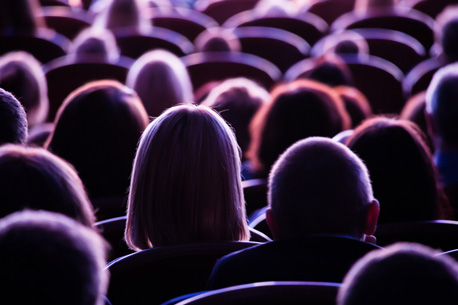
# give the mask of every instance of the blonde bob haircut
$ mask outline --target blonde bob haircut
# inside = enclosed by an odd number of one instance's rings
[[[219,115],[206,106],[180,105],[168,109],[151,123],[142,135],[134,163],[128,202],[127,221],[125,236],[128,244],[133,250],[140,250],[158,246],[163,246],[202,242],[248,240],[249,234],[246,219],[240,172],[240,151],[233,132]]]

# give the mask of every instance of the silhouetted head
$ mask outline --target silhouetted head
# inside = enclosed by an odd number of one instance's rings
[[[128,205],[126,232],[126,241],[131,248],[136,250],[149,248],[155,246],[164,246],[198,242],[247,240],[249,236],[245,213],[245,205],[241,186],[240,167],[240,151],[233,132],[220,116],[208,107],[200,106],[183,105],[170,108],[153,121],[142,135],[134,163]]]
[[[61,214],[42,211],[22,211],[5,217],[0,220],[0,247],[5,250],[0,252],[0,265],[2,273],[6,280],[2,283],[2,295],[5,300],[14,300],[14,304],[20,305],[35,304],[43,304],[56,305],[60,304],[77,305],[103,305],[110,275],[104,269],[106,262],[106,243],[101,236],[94,231]]]
[[[332,137],[341,131],[350,128],[351,123],[342,101],[333,89],[323,84],[316,82],[302,79],[286,84],[278,86],[271,94],[269,101],[262,106],[256,114],[250,126],[252,141],[247,156],[252,162],[255,170],[266,176],[272,165],[283,151],[298,140],[312,136]]]
[[[115,62],[119,59],[119,52],[115,37],[111,31],[103,28],[89,27],[79,33],[77,37],[73,40],[73,44],[67,54],[74,54],[77,59],[89,56],[92,58],[99,58],[106,61]]]
[[[241,45],[239,40],[232,30],[225,29],[219,28],[211,28],[202,32],[195,40],[196,50],[200,52],[228,52],[232,51],[236,52],[241,51]]]
[[[379,305],[392,304],[396,305],[411,304],[455,304],[458,297],[458,265],[452,258],[445,255],[438,255],[439,252],[422,245],[416,244],[399,243],[383,249],[372,251],[357,262],[348,272],[339,291],[337,303],[341,305],[351,305],[368,304]]]
[[[315,59],[314,67],[300,77],[305,78],[317,81],[325,84],[329,86],[333,87],[341,85],[351,85],[353,82],[353,78],[352,74],[350,70],[343,60],[338,56],[328,54],[328,55]]]
[[[145,107],[149,115],[155,117],[159,116],[162,112],[168,108],[178,104],[189,104],[193,102],[193,90],[190,78],[185,66],[177,56],[165,50],[156,50],[145,53],[137,60],[131,68],[127,76],[126,85],[137,92]]]
[[[55,122],[55,128],[49,139],[46,146],[49,150],[68,161],[75,167],[88,190],[89,198],[126,197],[131,170],[137,144],[141,134],[148,124],[147,114],[136,93],[132,90],[115,81],[104,80],[92,82],[76,90],[70,94],[59,109]]]
[[[28,133],[28,124],[26,114],[23,107],[17,99],[10,93],[0,88],[0,145],[8,143],[19,144],[23,144],[26,142]]]
[[[438,43],[442,49],[443,54],[448,62],[453,62],[458,61],[458,5],[452,5],[445,8],[436,18],[435,31],[435,35],[436,43]]]
[[[267,214],[268,223],[276,239],[300,238],[312,234],[334,234],[350,236],[361,240],[365,234],[373,234],[376,225],[378,213],[378,206],[373,197],[368,171],[361,160],[345,146],[329,139],[318,137],[314,137],[299,141],[286,150],[272,168],[269,178],[269,186],[268,199],[270,209]]]
[[[5,145],[0,148],[0,217],[25,209],[44,210],[61,213],[70,217],[87,226],[92,227],[95,221],[94,213],[91,204],[88,199],[82,183],[74,169],[66,162],[47,151],[41,148],[28,148],[16,145]]]
[[[364,161],[371,175],[375,197],[379,200],[381,208],[379,223],[387,223],[438,219],[442,217],[440,194],[437,174],[429,149],[424,141],[425,136],[413,122],[378,117],[366,121],[354,130],[353,135],[348,138],[346,144],[352,150]]]

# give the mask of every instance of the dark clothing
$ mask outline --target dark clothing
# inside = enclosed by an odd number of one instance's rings
[[[207,289],[213,289],[255,282],[270,281],[308,281],[341,282],[349,269],[356,261],[367,253],[380,247],[351,238],[336,236],[312,236],[301,239],[274,241],[230,254],[223,257],[217,261],[207,284]]]

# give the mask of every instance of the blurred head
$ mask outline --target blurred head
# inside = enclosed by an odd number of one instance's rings
[[[252,140],[247,156],[252,162],[254,167],[258,172],[266,174],[272,165],[283,151],[298,140],[312,136],[332,137],[341,131],[350,128],[351,123],[342,101],[333,89],[323,84],[308,80],[297,80],[293,82],[278,86],[272,93],[267,103],[263,104],[253,119],[250,126]]]
[[[25,111],[23,107],[17,99],[10,93],[0,88],[0,145],[7,143],[19,144],[23,144],[26,142],[28,133],[28,124],[26,115]]]
[[[372,235],[375,230],[378,213],[378,205],[373,197],[368,171],[361,160],[345,146],[329,139],[318,137],[312,137],[295,143],[283,153],[273,167],[269,177],[269,186],[268,199],[270,209],[267,214],[267,220],[275,239],[299,238],[312,234],[334,234],[345,235],[360,239],[366,234]]]
[[[103,28],[89,27],[78,34],[78,35],[74,40],[68,53],[69,54],[74,54],[78,58],[83,58],[87,56],[100,58],[100,59],[108,61],[115,62],[119,59],[119,52],[115,38],[111,31]]]
[[[30,54],[21,51],[7,53],[0,58],[0,87],[10,92],[20,101],[26,112],[29,125],[32,126],[44,122],[47,116],[49,106],[47,82],[40,63]]]
[[[35,34],[38,28],[45,27],[44,19],[40,15],[41,6],[37,0],[18,0],[12,1],[4,0],[0,2],[0,34],[9,35],[16,33],[25,34]]]
[[[353,82],[353,78],[352,74],[350,70],[344,61],[338,56],[331,54],[327,54],[327,55],[314,59],[313,68],[300,77],[313,80],[320,82],[329,86],[333,87],[341,85],[351,85]]]
[[[228,52],[232,51],[236,52],[241,51],[241,45],[239,40],[232,30],[225,29],[219,28],[211,28],[204,31],[196,38],[194,43],[197,51],[202,52]]]
[[[134,163],[128,205],[126,232],[126,241],[131,248],[137,250],[161,246],[200,242],[239,240],[247,240],[249,235],[247,227],[240,174],[240,152],[233,132],[220,116],[205,106],[182,105],[170,108],[152,122],[142,135]]]
[[[426,108],[428,129],[433,140],[435,148],[440,150],[447,149],[458,150],[458,124],[456,124],[458,117],[458,63],[449,65],[438,70],[435,74],[427,90],[426,97]]]
[[[458,5],[450,5],[445,8],[436,18],[435,29],[435,35],[436,41],[440,46],[445,57],[449,62],[453,62],[458,61]]]
[[[141,134],[148,124],[148,118],[144,108],[135,92],[123,85],[115,81],[104,80],[92,82],[76,90],[70,94],[59,109],[55,122],[55,128],[49,139],[46,146],[49,150],[68,161],[75,167],[88,190],[88,194],[92,198],[126,197],[136,146]]]
[[[441,208],[441,191],[438,185],[437,171],[433,163],[431,154],[424,140],[425,136],[413,122],[378,117],[366,121],[355,129],[354,133],[346,141],[347,146],[359,156],[365,163],[371,175],[375,197],[379,200],[381,207],[379,223],[388,223],[440,219],[443,215]]]
[[[159,116],[164,110],[178,104],[189,104],[193,102],[193,90],[190,78],[185,66],[177,56],[165,50],[156,50],[145,53],[137,60],[131,68],[127,76],[126,85],[137,92],[145,107],[149,115],[155,117]]]
[[[269,94],[264,88],[250,80],[243,78],[237,78],[225,81],[211,90],[209,94],[202,104],[210,107],[216,110],[235,130],[237,140],[242,150],[243,155],[247,150],[250,142],[249,125],[255,113],[268,98]]]
[[[341,33],[334,35],[329,36],[325,41],[323,48],[323,53],[332,53],[340,55],[351,54],[363,54],[361,55],[369,54],[369,47],[367,42],[364,37],[355,31],[348,30]]]
[[[441,255],[436,251],[422,245],[416,244],[399,243],[383,249],[370,252],[356,263],[347,274],[339,291],[337,303],[343,305],[371,304],[375,305],[390,304],[398,305],[405,304],[454,304],[458,298],[458,265],[452,258],[445,255]]]
[[[61,214],[42,211],[24,211],[12,214],[0,220],[0,248],[9,250],[0,252],[0,264],[3,276],[8,279],[2,285],[2,294],[5,299],[14,300],[14,304],[22,305],[33,304],[43,304],[56,305],[60,304],[77,305],[105,305],[103,297],[106,293],[109,280],[109,273],[103,270],[106,263],[105,255],[106,249],[106,243],[98,233]]]
[[[66,162],[41,148],[28,148],[16,145],[5,145],[0,148],[0,196],[1,200],[0,211],[0,217],[25,209],[44,210],[60,213],[66,215],[87,226],[92,227],[95,221],[92,206],[88,199],[82,183],[74,169]]]

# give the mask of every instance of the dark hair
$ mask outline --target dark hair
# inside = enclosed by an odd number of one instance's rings
[[[128,185],[137,143],[148,122],[147,114],[140,100],[134,91],[115,81],[104,80],[92,82],[76,90],[68,96],[59,110],[55,122],[55,129],[48,140],[46,147],[51,151],[68,161],[76,168],[88,191],[90,198],[126,197]]]
[[[381,208],[379,223],[387,223],[438,219],[443,217],[442,202],[442,191],[439,185],[437,170],[434,165],[430,151],[424,141],[425,136],[415,124],[407,121],[378,117],[364,121],[346,141],[347,146],[355,152],[366,164],[370,172],[375,196],[379,201]]]
[[[6,143],[23,144],[26,142],[28,133],[28,124],[26,116],[24,109],[18,100],[10,93],[0,88],[0,145]]]
[[[95,219],[92,206],[88,199],[82,183],[74,169],[66,162],[41,148],[28,148],[16,145],[5,145],[0,148],[0,196],[1,200],[0,211],[0,217],[4,216],[23,209],[46,210],[64,214],[87,226],[93,226]]]
[[[261,107],[254,117],[250,127],[252,140],[247,156],[251,161],[255,170],[262,176],[266,176],[272,165],[283,151],[298,140],[312,136],[332,137],[341,131],[350,128],[350,119],[341,100],[334,90],[323,84],[314,81],[301,79],[278,87],[271,93],[271,99]]]
[[[16,305],[41,304],[58,305],[62,304],[73,305],[103,305],[109,277],[108,272],[103,270],[106,263],[105,255],[106,249],[106,244],[102,237],[91,228],[86,227],[63,215],[46,211],[25,211],[12,214],[0,220],[0,246],[3,250],[0,254],[0,267],[5,280],[2,284],[2,299],[7,300],[13,300]]]

